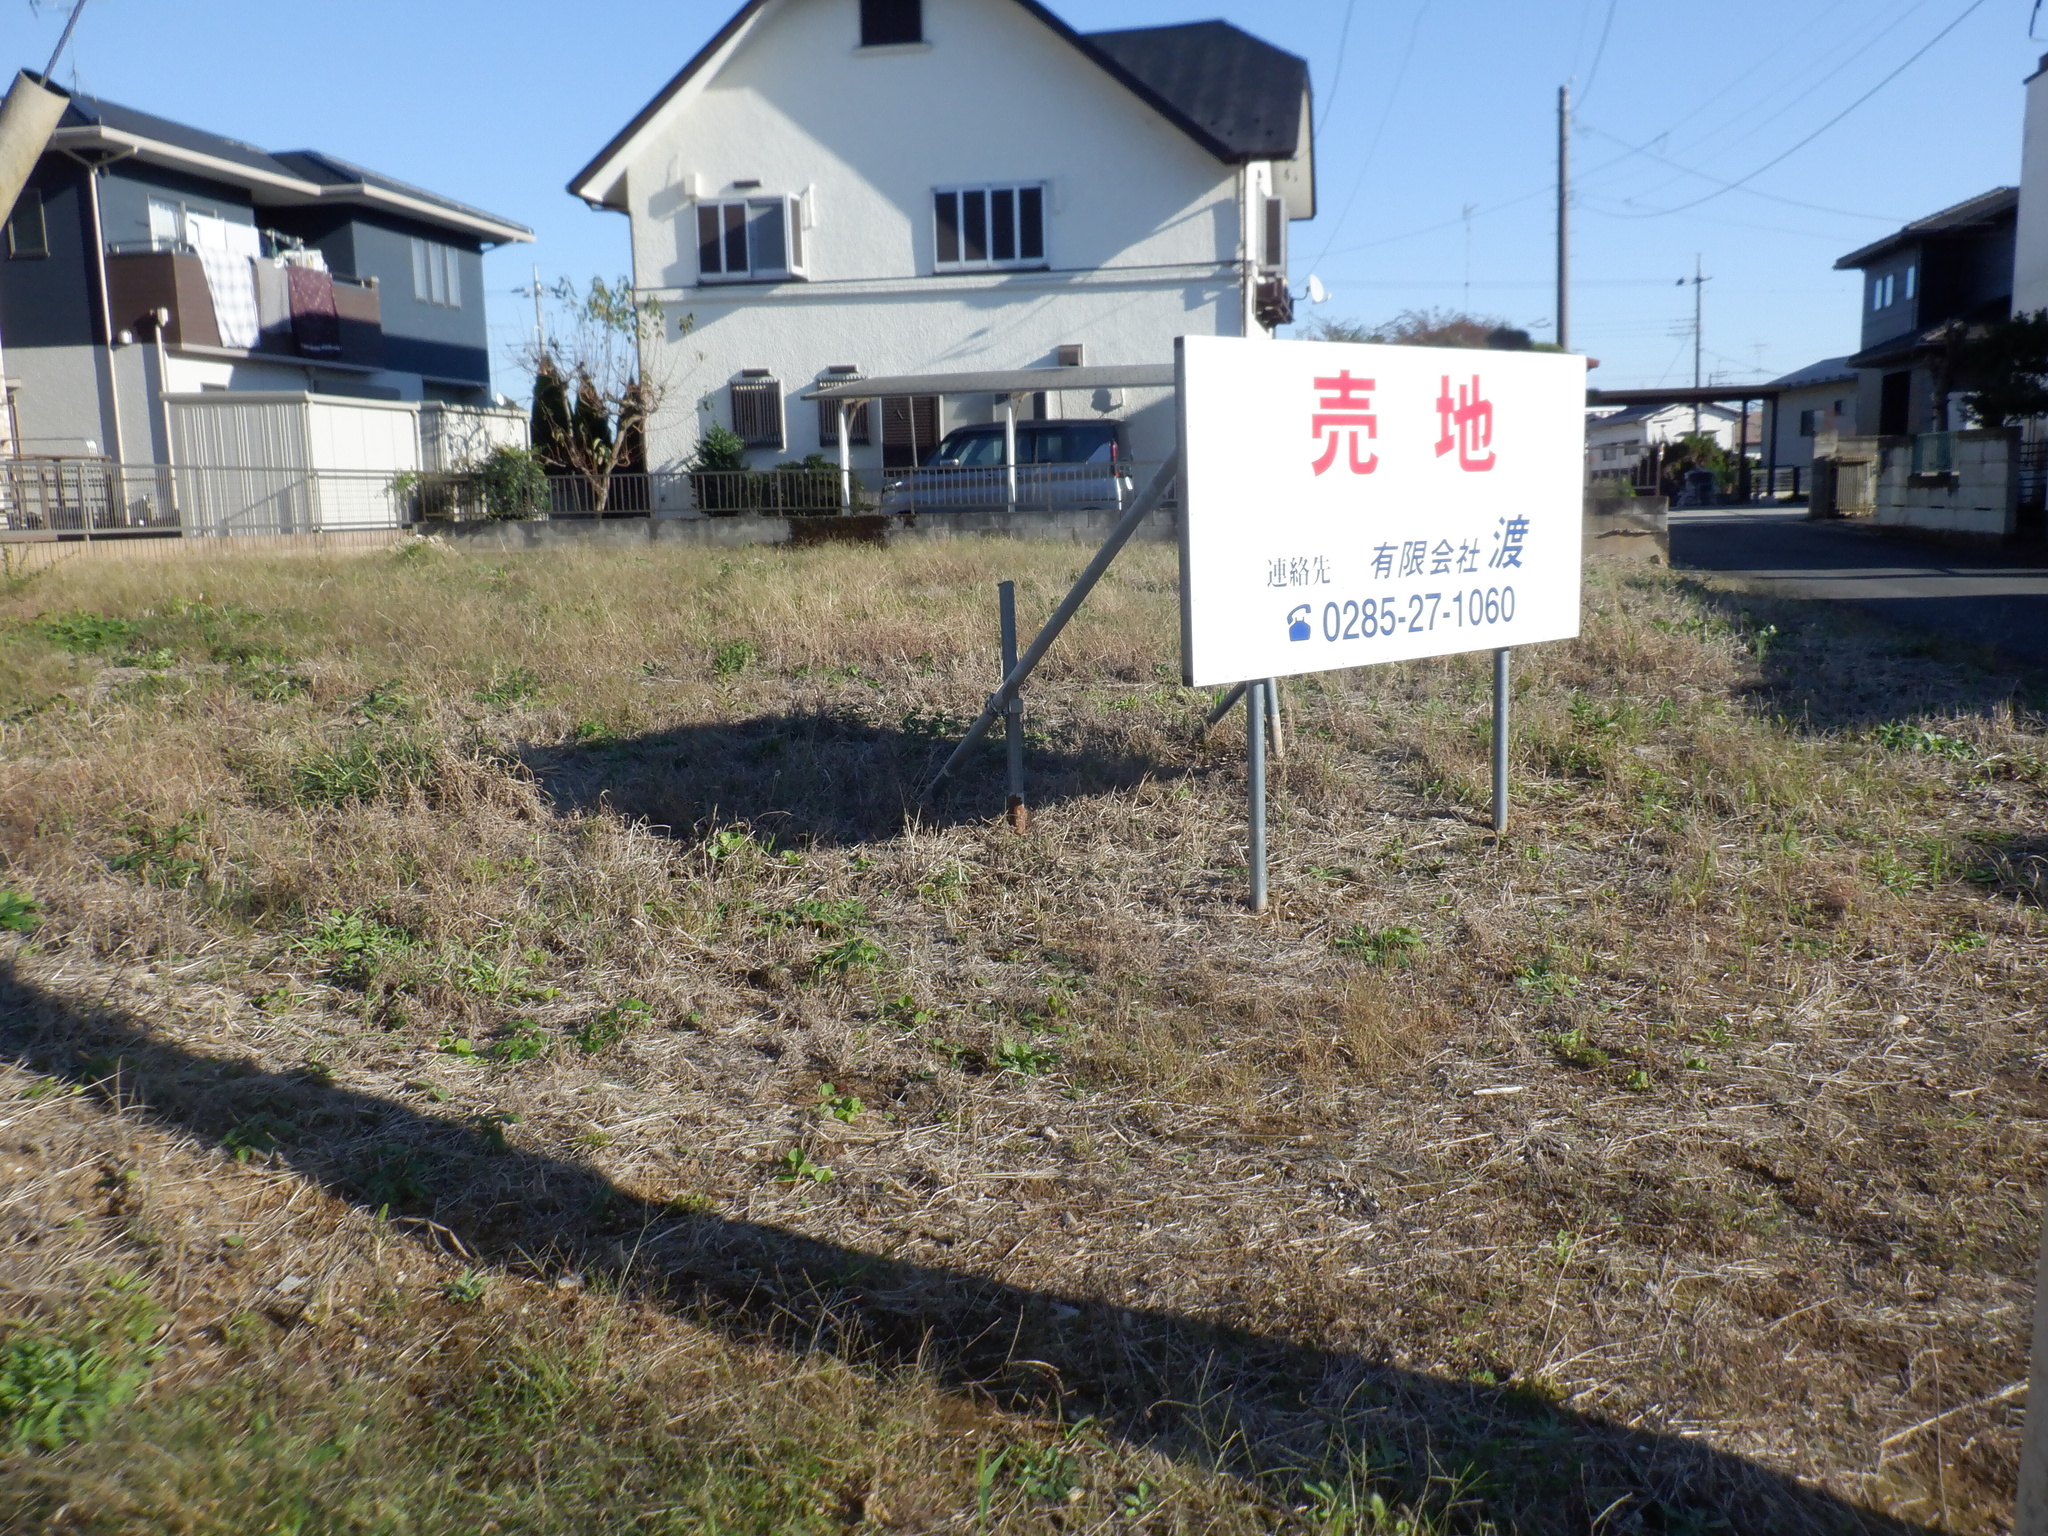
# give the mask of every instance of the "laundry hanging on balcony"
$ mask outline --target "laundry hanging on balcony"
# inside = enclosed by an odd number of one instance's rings
[[[338,356],[342,353],[340,322],[334,295],[333,279],[322,263],[318,267],[292,259],[286,268],[293,334],[300,354],[312,356]]]
[[[186,238],[200,257],[222,347],[246,349],[255,347],[260,329],[253,263],[260,254],[260,237],[254,227],[188,211],[185,216]]]
[[[293,349],[292,318],[286,262],[281,258],[263,258],[254,263],[257,305],[263,350],[288,353]]]

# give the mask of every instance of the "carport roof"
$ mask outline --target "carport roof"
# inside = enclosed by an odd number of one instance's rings
[[[1173,387],[1176,382],[1174,365],[1167,364],[1028,368],[944,374],[920,374],[839,380],[828,377],[803,394],[802,399],[855,400],[911,395],[1021,394],[1048,389],[1075,389]]]

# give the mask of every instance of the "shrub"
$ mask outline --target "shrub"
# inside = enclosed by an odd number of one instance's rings
[[[546,469],[539,456],[531,450],[508,445],[498,445],[472,467],[480,486],[486,518],[494,520],[522,520],[545,514],[550,508],[550,493]]]

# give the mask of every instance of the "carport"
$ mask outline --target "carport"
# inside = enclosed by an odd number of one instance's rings
[[[826,378],[798,396],[802,399],[834,403],[837,408],[837,451],[843,505],[852,503],[852,473],[849,436],[849,407],[859,402],[901,396],[933,396],[992,395],[1002,401],[1009,508],[1016,509],[1016,400],[1043,390],[1157,388],[1174,388],[1176,381],[1174,365],[1160,364],[1089,366],[1085,365],[851,378]]]
[[[1781,391],[1774,385],[1717,385],[1713,386],[1646,389],[1587,389],[1587,406],[1642,406],[1735,404],[1740,406],[1741,423],[1737,457],[1740,463],[1740,499],[1747,504],[1751,491],[1746,445],[1750,402],[1770,405],[1770,430],[1768,436],[1766,486],[1775,489],[1777,423],[1777,401]]]

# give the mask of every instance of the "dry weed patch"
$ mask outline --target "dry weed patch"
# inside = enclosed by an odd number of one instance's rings
[[[64,1531],[1370,1530],[2002,1530],[2013,1483],[2039,1218],[2045,739],[2034,682],[1861,625],[1656,577],[1593,576],[1582,639],[1520,657],[1515,830],[1485,827],[1489,717],[1481,657],[1290,682],[1274,789],[1275,913],[1244,913],[1242,724],[1195,736],[1208,696],[1176,685],[1171,552],[1128,553],[1055,653],[1029,700],[1035,821],[1026,839],[1001,824],[997,752],[927,805],[915,795],[996,678],[993,582],[1014,577],[1025,615],[1048,612],[1084,555],[1025,544],[479,558],[424,545],[357,560],[64,564],[0,596],[0,1523]]]

